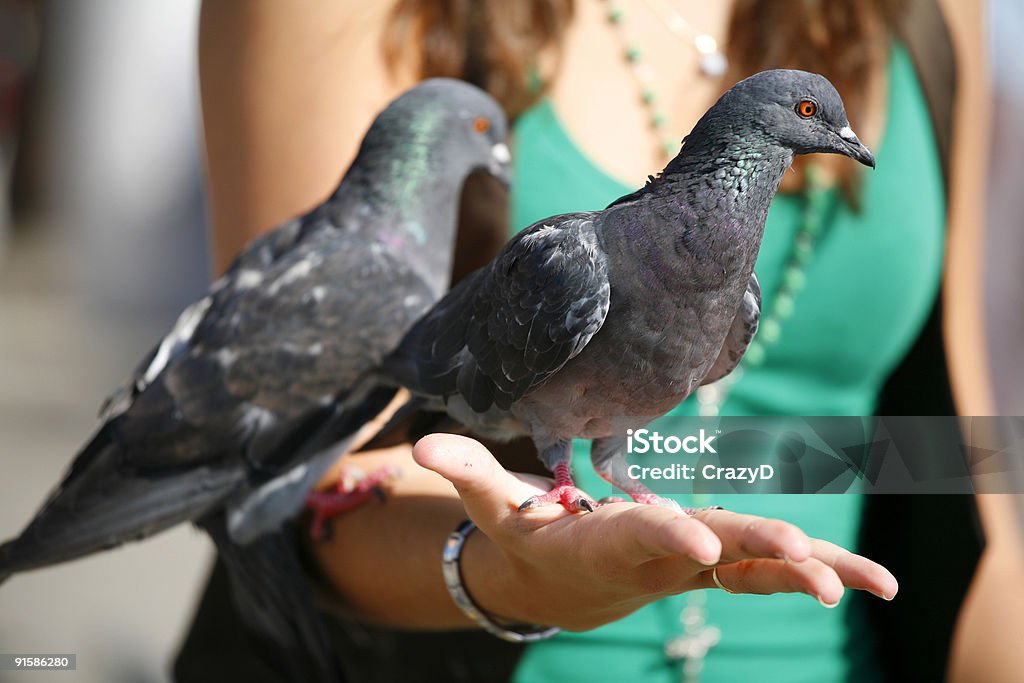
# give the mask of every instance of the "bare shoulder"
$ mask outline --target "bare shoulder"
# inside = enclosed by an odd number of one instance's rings
[[[958,100],[963,101],[965,97],[972,97],[984,92],[987,83],[988,63],[986,31],[987,7],[985,0],[938,0],[938,4],[942,11],[950,30],[956,54],[959,76]],[[975,107],[971,108],[980,112],[986,111],[985,107]]]
[[[247,240],[318,204],[335,186],[355,155],[360,141],[376,114],[413,80],[411,73],[392,74],[385,61],[381,43],[394,3],[345,0],[326,3],[287,3],[276,0],[222,0],[203,4],[200,22],[199,63],[215,254],[220,271]]]

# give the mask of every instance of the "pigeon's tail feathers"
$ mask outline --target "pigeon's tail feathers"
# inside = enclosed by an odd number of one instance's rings
[[[313,601],[313,594],[305,578],[306,574],[301,564],[296,533],[290,526],[265,534],[248,545],[239,545],[233,542],[226,528],[223,516],[218,512],[200,523],[213,539],[230,581],[233,600],[248,633],[263,660],[287,680],[315,683],[337,683],[343,680],[342,670]]]
[[[112,433],[116,425],[108,422],[76,458],[62,482],[19,536],[0,547],[0,576],[68,561],[152,535],[184,521],[200,517],[218,502],[224,491],[230,490],[240,483],[242,473],[202,467],[168,476],[152,477],[123,471],[119,464],[123,454]]]
[[[363,427],[370,423],[389,405],[397,390],[391,387],[371,385],[363,388],[354,396],[347,394],[304,421],[278,442],[268,456],[268,461],[281,461],[286,455],[292,465],[282,468],[279,475],[266,481],[240,501],[233,501],[229,506],[227,518],[228,532],[233,542],[244,545],[252,542],[263,534],[274,532],[285,521],[300,513],[309,492],[339,458],[350,452]]]

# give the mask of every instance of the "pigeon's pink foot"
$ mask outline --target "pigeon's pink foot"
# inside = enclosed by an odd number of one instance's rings
[[[563,463],[556,466],[554,471],[555,479],[555,487],[547,493],[529,498],[519,507],[520,511],[540,505],[556,503],[562,505],[568,512],[578,512],[583,511],[592,512],[598,506],[592,498],[575,486],[568,463]]]
[[[598,502],[599,506],[602,506],[607,504],[628,502],[626,499],[618,496],[606,496],[608,497],[601,498]]]
[[[597,505],[593,499],[576,487],[571,485],[562,485],[554,488],[547,493],[529,498],[519,507],[520,511],[541,505],[556,503],[562,505],[568,512],[579,512],[584,511],[593,512]]]
[[[392,465],[378,470],[368,475],[358,468],[353,466],[342,468],[335,491],[320,492],[314,490],[307,495],[306,506],[314,512],[310,530],[311,537],[315,540],[324,540],[328,535],[327,525],[330,520],[339,515],[359,507],[375,497],[383,501],[385,497],[383,486],[397,478],[401,472],[397,466]]]
[[[725,510],[722,506],[713,506],[708,506],[692,508],[689,507],[681,508],[682,512],[688,516],[692,516],[700,512],[708,510]]]
[[[686,509],[682,508],[676,501],[658,496],[652,493],[642,493],[640,494],[635,494],[631,496],[636,503],[647,505],[653,505],[667,508],[690,515],[697,510]]]
[[[637,493],[631,494],[632,499],[637,503],[641,504],[661,506],[679,512],[688,516],[692,516],[702,511],[706,510],[725,509],[720,506],[712,506],[692,508],[680,506],[676,501],[658,496],[649,492],[644,493]]]

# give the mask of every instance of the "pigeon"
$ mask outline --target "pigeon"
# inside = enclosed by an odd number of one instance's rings
[[[102,407],[98,431],[74,460],[63,480],[21,534],[0,547],[0,582],[11,574],[61,562],[157,533],[180,522],[193,521],[211,534],[229,571],[234,569],[239,610],[270,640],[283,639],[294,648],[284,667],[290,680],[338,680],[334,665],[300,650],[316,638],[315,628],[301,621],[314,613],[295,582],[301,577],[298,556],[287,552],[286,526],[301,510],[309,491],[363,424],[388,404],[396,390],[378,387],[358,395],[349,391],[399,343],[407,329],[448,290],[460,192],[470,174],[484,171],[508,184],[510,157],[505,116],[496,101],[473,85],[450,79],[430,79],[402,94],[380,113],[364,137],[357,156],[335,191],[321,205],[249,243],[205,297],[184,310],[171,330]],[[298,621],[289,637],[287,626],[272,623],[281,616]]]
[[[513,237],[491,263],[467,277],[421,318],[380,368],[381,381],[406,385],[425,407],[445,411],[476,434],[498,440],[528,435],[555,481],[555,488],[522,504],[560,503],[569,511],[593,510],[595,502],[575,487],[570,471],[572,438],[592,439],[592,463],[597,473],[639,502],[680,508],[627,476],[625,459],[628,430],[638,430],[678,405],[697,387],[724,377],[737,366],[757,329],[762,299],[754,269],[770,204],[795,155],[823,152],[845,155],[873,169],[875,160],[850,127],[840,95],[825,77],[793,69],[760,72],[736,84],[704,114],[665,169],[639,190],[617,200],[603,210],[560,215],[536,222]]]

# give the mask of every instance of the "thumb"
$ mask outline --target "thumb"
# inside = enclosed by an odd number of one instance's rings
[[[418,441],[413,448],[413,458],[421,466],[437,473],[452,483],[458,492],[469,516],[486,532],[492,530],[519,507],[520,503],[541,491],[505,470],[482,444],[470,438],[449,434],[431,434]]]

